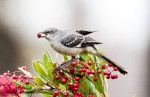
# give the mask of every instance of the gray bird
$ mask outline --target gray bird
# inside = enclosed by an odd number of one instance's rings
[[[99,52],[95,46],[96,45],[101,44],[101,42],[98,42],[91,38],[92,37],[86,36],[89,34],[94,32],[96,31],[86,31],[82,30],[76,31],[64,31],[54,28],[49,28],[44,31],[37,34],[38,37],[41,38],[45,38],[49,43],[54,50],[61,54],[65,55],[72,56],[72,59],[69,61],[65,63],[58,66],[58,70],[64,67],[74,61],[79,59],[81,53],[86,52],[90,54],[95,55],[100,58],[109,63],[112,63],[114,67],[118,67],[119,72],[124,75],[128,73],[127,72],[124,68],[113,61],[112,60],[101,53]]]

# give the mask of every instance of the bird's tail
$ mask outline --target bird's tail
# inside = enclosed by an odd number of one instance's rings
[[[114,67],[118,67],[118,69],[120,73],[125,75],[126,74],[128,73],[124,68],[113,61],[109,58],[102,54],[95,48],[93,49],[97,50],[97,57],[98,57],[103,60],[109,63],[112,63]]]

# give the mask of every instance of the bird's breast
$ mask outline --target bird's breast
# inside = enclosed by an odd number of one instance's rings
[[[56,43],[52,42],[54,43],[50,43],[52,48],[59,53],[64,55],[75,56],[80,54],[85,50],[82,48],[76,48],[64,46],[63,44],[55,42]]]

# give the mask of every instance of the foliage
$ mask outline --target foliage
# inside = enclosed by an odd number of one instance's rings
[[[1,87],[0,90],[0,95],[7,97],[3,95],[4,94],[12,94],[16,96],[14,97],[19,97],[21,93],[26,93],[30,95],[36,93],[40,93],[42,96],[47,97],[65,97],[63,96],[72,97],[108,97],[107,80],[108,79],[117,79],[119,75],[115,74],[112,73],[118,69],[116,67],[112,67],[111,63],[107,63],[100,59],[95,56],[88,55],[87,53],[83,53],[78,61],[73,62],[60,71],[55,72],[56,68],[58,67],[58,63],[57,62],[51,60],[56,60],[51,58],[50,54],[46,49],[46,51],[43,56],[43,60],[41,61],[42,60],[33,61],[33,66],[37,74],[37,75],[33,77],[32,74],[22,67],[21,68],[20,67],[18,72],[22,72],[24,74],[22,75],[15,75],[15,80],[12,76],[12,74],[17,74],[15,73],[6,73],[10,75],[8,76],[4,76],[4,78],[11,79],[11,82],[17,87],[14,89],[18,89],[18,87],[23,87],[24,91],[19,93],[15,91],[16,92],[6,92],[6,90],[2,95],[2,92]],[[70,60],[69,56],[63,55],[64,62]],[[25,80],[20,80],[20,76],[26,76]],[[0,87],[3,85],[0,82]],[[111,71],[108,69],[112,69]]]

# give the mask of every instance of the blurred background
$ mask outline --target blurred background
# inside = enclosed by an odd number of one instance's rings
[[[42,31],[45,29],[51,27],[55,27],[64,30],[94,30],[100,30],[91,35],[94,39],[103,43],[100,47],[104,50],[105,54],[127,69],[129,73],[125,76],[119,74],[119,79],[115,80],[116,81],[109,80],[109,91],[110,97],[149,97],[150,83],[149,85],[150,79],[149,72],[150,64],[150,4],[150,0],[0,0],[0,74],[8,70],[12,71],[16,70],[18,66],[27,65],[31,72],[33,68],[32,65],[32,61],[41,59],[44,52],[44,48],[46,48],[50,51],[53,56],[55,56],[55,52],[51,48],[46,40],[42,39],[37,39],[36,33]]]

